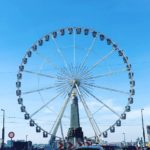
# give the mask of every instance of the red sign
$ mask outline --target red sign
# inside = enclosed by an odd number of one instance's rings
[[[78,146],[83,146],[84,144],[84,142],[79,141],[77,142]]]
[[[57,145],[59,150],[63,150],[64,149],[64,145],[62,141],[58,141]]]
[[[13,132],[9,132],[8,135],[9,138],[13,138],[15,135],[15,133]]]
[[[70,142],[68,142],[67,145],[67,149],[70,150],[74,148],[74,145]]]
[[[92,142],[91,141],[87,141],[86,140],[85,145],[88,146],[92,145]]]

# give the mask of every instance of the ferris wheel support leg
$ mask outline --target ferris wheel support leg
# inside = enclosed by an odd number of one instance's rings
[[[70,99],[71,94],[73,90],[73,86],[69,94],[68,93],[68,97],[64,103],[58,115],[54,125],[54,129],[51,136],[49,143],[50,145],[54,142],[56,133],[57,133],[58,128],[61,122],[61,120],[67,105]]]
[[[78,94],[83,105],[86,113],[88,117],[90,122],[95,134],[96,138],[96,142],[99,142],[100,140],[99,136],[100,134],[100,128],[99,130],[98,126],[95,121],[92,115],[92,114],[89,109],[80,91],[80,89],[79,89],[77,84],[75,84]]]

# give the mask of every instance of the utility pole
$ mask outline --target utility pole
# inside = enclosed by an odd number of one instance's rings
[[[126,146],[126,141],[125,134],[123,131],[123,135],[124,143]]]
[[[26,143],[28,140],[28,135],[26,135]]]
[[[142,125],[143,137],[144,145],[144,149],[146,147],[145,134],[144,125],[143,112],[144,109],[141,109],[141,113]]]
[[[5,110],[3,109],[0,110],[3,111],[3,121],[2,134],[2,144],[1,149],[3,150],[4,149],[5,137]]]

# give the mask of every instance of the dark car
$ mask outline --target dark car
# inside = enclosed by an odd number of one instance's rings
[[[100,145],[102,146],[104,150],[122,150],[122,148],[120,146],[116,145]]]
[[[76,148],[76,150],[103,150],[103,148],[99,145],[93,145],[91,146],[84,146]]]
[[[122,148],[124,149],[122,150],[137,150],[137,147],[135,146],[127,146]]]

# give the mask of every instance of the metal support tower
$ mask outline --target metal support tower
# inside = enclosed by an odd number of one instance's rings
[[[74,146],[79,140],[80,142],[83,141],[83,135],[82,128],[80,127],[79,112],[78,103],[78,99],[76,95],[76,92],[74,91],[73,90],[72,95],[71,99],[72,97],[71,110],[71,114],[70,123],[70,127],[68,131],[68,136],[67,134],[68,140],[69,142],[74,143]]]

